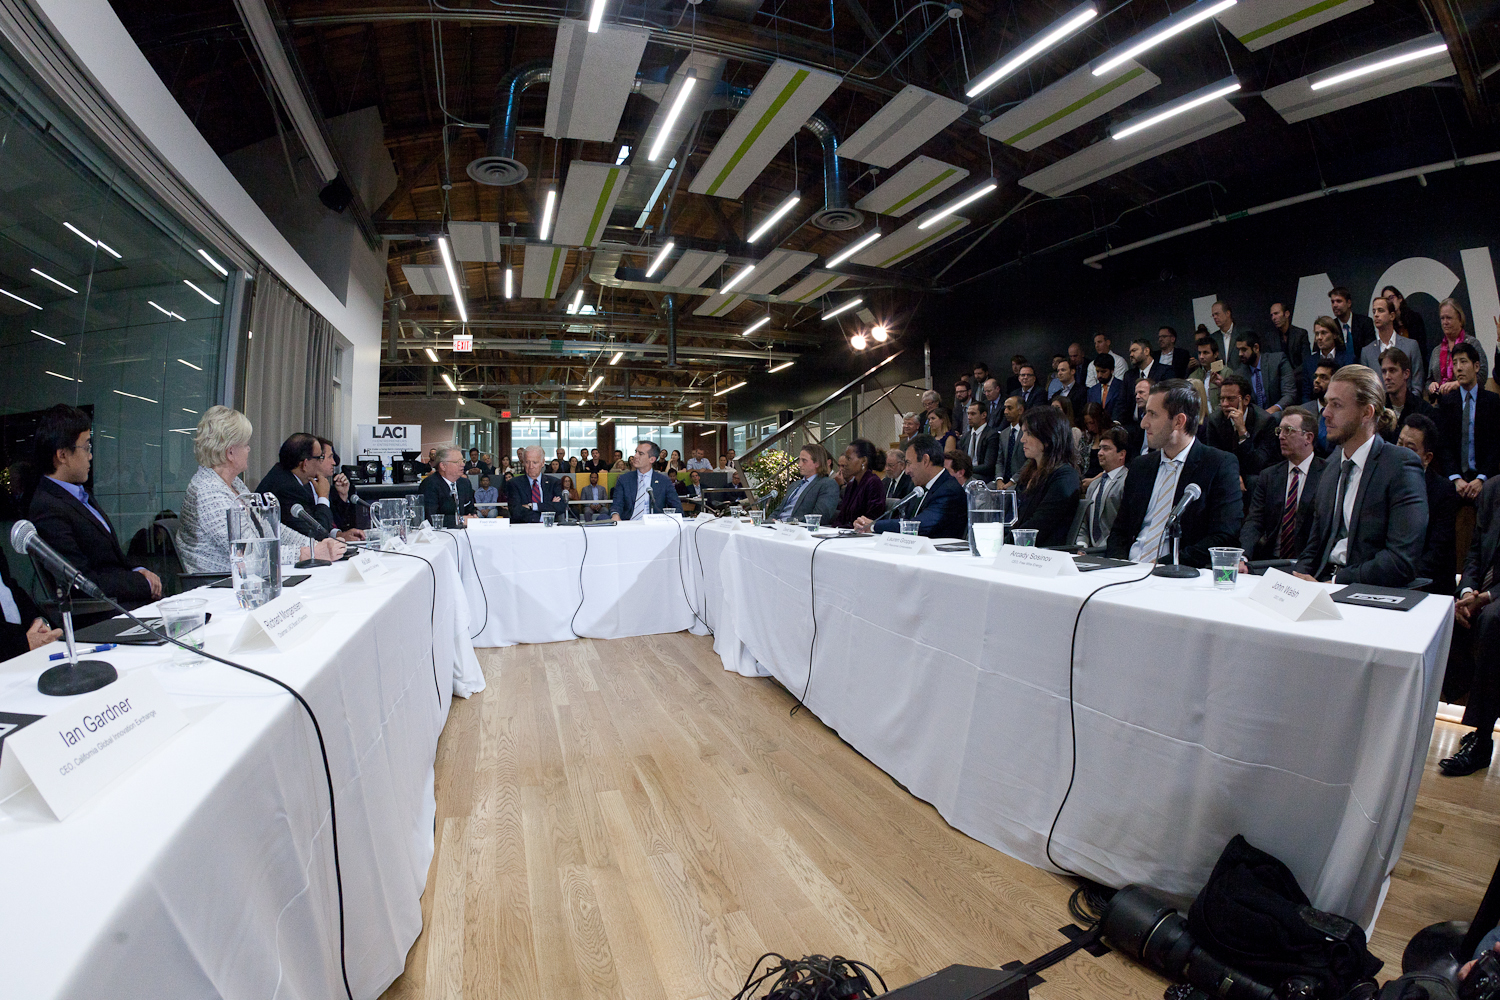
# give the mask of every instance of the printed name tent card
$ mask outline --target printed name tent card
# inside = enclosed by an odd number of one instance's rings
[[[279,652],[286,652],[307,638],[322,621],[311,614],[306,601],[290,593],[284,593],[279,597],[258,608],[250,610],[229,650],[233,652],[273,648]]]
[[[361,552],[348,561],[349,570],[346,582],[354,583],[361,582],[371,582],[386,575],[389,571],[385,563],[372,552],[367,549]]]
[[[936,551],[930,538],[919,535],[908,535],[890,531],[881,533],[877,536],[876,549],[903,553],[909,555],[932,554]]]
[[[1280,570],[1269,567],[1249,595],[1248,600],[1271,613],[1290,621],[1341,620],[1342,615],[1323,584],[1305,581]]]
[[[1077,575],[1079,571],[1071,554],[1063,551],[1026,546],[1007,545],[1001,547],[994,560],[994,567],[1005,571],[1040,577],[1054,577],[1062,575]]]

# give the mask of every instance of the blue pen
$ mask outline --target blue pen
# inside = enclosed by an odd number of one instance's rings
[[[81,649],[77,650],[78,655],[83,655],[102,652],[116,648],[118,644],[110,643],[97,645],[89,649]],[[49,656],[49,660],[53,661],[65,659],[67,656],[66,652],[59,652]]]

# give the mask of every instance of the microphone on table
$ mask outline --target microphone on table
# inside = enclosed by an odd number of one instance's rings
[[[913,491],[899,501],[892,507],[886,511],[884,516],[888,518],[914,498],[925,495],[925,490],[920,492],[916,488]]]
[[[10,542],[18,554],[29,555],[43,563],[63,587],[63,593],[75,586],[89,597],[99,600],[108,600],[100,588],[54,549],[39,537],[37,530],[31,521],[22,519],[15,522],[10,533]]]
[[[290,510],[290,518],[306,529],[307,533],[316,540],[321,540],[330,537],[330,533],[300,504],[294,504]]]
[[[1190,483],[1185,486],[1183,495],[1169,515],[1165,523],[1170,525],[1179,520],[1189,505],[1201,497],[1202,491],[1199,485],[1195,483]]]

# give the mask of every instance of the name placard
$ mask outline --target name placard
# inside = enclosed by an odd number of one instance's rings
[[[0,787],[17,787],[29,778],[59,821],[66,817],[188,724],[186,717],[163,690],[151,670],[138,670],[99,690],[80,697],[41,720],[7,737],[0,759]]]
[[[283,593],[280,597],[260,607],[251,610],[232,643],[231,652],[272,646],[278,651],[285,652],[304,640],[315,628],[315,620],[305,600],[290,593]]]
[[[775,536],[784,540],[803,541],[809,539],[809,534],[803,526],[787,522],[775,521],[773,525]]]
[[[665,513],[648,513],[644,515],[644,520],[650,522],[661,522],[670,521],[671,517]]]
[[[416,534],[414,540],[417,543],[430,543],[436,540],[436,533],[428,522],[424,521],[422,525]]]
[[[1268,568],[1248,596],[1249,600],[1271,612],[1290,621],[1322,620],[1340,620],[1342,616],[1327,590],[1319,583],[1305,581],[1275,568]]]
[[[408,547],[406,541],[397,536],[393,536],[384,540],[379,547],[384,551],[406,552]]]
[[[354,583],[361,582],[369,582],[386,575],[389,571],[385,563],[369,550],[364,550],[348,561],[349,571],[348,582]]]
[[[918,535],[908,535],[897,532],[883,532],[877,536],[875,549],[898,552],[909,555],[930,554],[937,552],[930,538]]]
[[[1078,575],[1078,570],[1070,553],[1042,548],[1006,544],[1002,546],[994,560],[993,567],[1009,572],[1039,577],[1055,577],[1063,575]]]

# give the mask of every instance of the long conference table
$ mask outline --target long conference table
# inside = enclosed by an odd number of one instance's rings
[[[1233,594],[1213,589],[1206,574],[1193,581],[1152,578],[1103,590],[1082,611],[1070,677],[1072,627],[1085,598],[1102,585],[1141,576],[1138,566],[1046,579],[1008,574],[962,552],[907,556],[876,549],[874,539],[792,540],[741,521],[663,519],[605,529],[490,523],[467,532],[463,574],[472,617],[485,644],[712,630],[715,649],[729,671],[774,678],[851,745],[972,837],[1037,867],[1068,870],[1116,886],[1136,881],[1190,897],[1203,885],[1225,844],[1237,833],[1287,862],[1314,904],[1371,926],[1405,839],[1431,735],[1452,626],[1451,598],[1430,595],[1408,613],[1341,605],[1342,620],[1287,623],[1246,600],[1255,578],[1243,577]]]
[[[168,647],[121,647],[103,655],[124,675],[151,670],[190,724],[63,821],[57,821],[32,785],[0,801],[0,996],[18,998],[335,998],[343,995],[327,788],[312,725],[291,696],[268,682],[208,661],[178,670]],[[336,791],[349,979],[356,1000],[375,998],[398,976],[421,927],[420,902],[434,848],[434,766],[437,743],[453,697],[483,689],[452,543],[441,537],[410,549],[427,561],[381,556],[390,572],[370,582],[349,582],[345,565],[316,569],[296,591],[314,612],[316,630],[290,652],[228,652],[245,616],[228,590],[203,590],[213,617],[205,630],[206,650],[275,676],[302,692],[319,718]],[[0,711],[47,715],[71,699],[45,698],[34,687],[55,645],[0,663]]]

